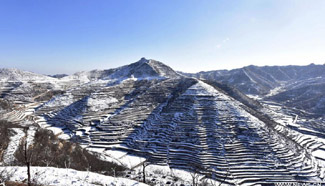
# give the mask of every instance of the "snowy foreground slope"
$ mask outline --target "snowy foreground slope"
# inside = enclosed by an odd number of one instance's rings
[[[90,172],[81,171],[77,171],[72,169],[67,169],[48,167],[31,167],[31,175],[35,182],[39,184],[47,185],[68,186],[66,185],[77,186],[93,186],[97,185],[110,186],[145,186],[148,184],[141,183],[133,180],[122,178],[107,176],[102,175]],[[22,182],[27,179],[27,171],[26,167],[0,167],[0,172],[5,169],[8,174],[12,174],[10,181]]]
[[[4,111],[2,118],[22,126],[22,121],[31,122],[37,126],[51,130],[62,139],[73,140],[77,142],[87,149],[101,154],[101,159],[114,162],[130,169],[141,172],[143,165],[149,165],[147,176],[154,185],[175,184],[191,185],[191,174],[200,174],[202,178],[209,178],[230,185],[247,185],[271,183],[285,181],[289,182],[294,181],[318,182],[324,179],[325,163],[324,155],[325,149],[325,137],[320,134],[321,125],[304,126],[303,120],[294,121],[274,107],[266,105],[258,110],[252,109],[230,96],[220,89],[200,80],[180,75],[167,66],[158,61],[142,59],[133,64],[110,70],[83,72],[44,83],[25,82],[6,84],[2,88],[1,98],[11,103],[14,109]],[[131,170],[126,176],[133,179],[141,180],[141,173],[135,176]],[[34,87],[38,87],[37,92],[29,92]],[[180,178],[175,178],[177,170]]]

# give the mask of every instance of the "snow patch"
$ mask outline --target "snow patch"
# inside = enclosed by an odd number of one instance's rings
[[[27,136],[26,140],[27,142],[27,146],[29,146],[33,144],[34,138],[36,132],[36,128],[34,127],[29,127],[29,129],[27,131]]]
[[[116,103],[119,101],[116,98],[112,97],[108,97],[102,98],[99,96],[95,94],[92,94],[89,98],[87,102],[87,106],[88,106],[90,111],[100,111],[109,108],[111,103]]]
[[[77,171],[72,169],[68,169],[48,167],[31,167],[31,175],[32,179],[36,179],[39,184],[49,185],[66,186],[68,185],[73,186],[93,186],[97,185],[114,186],[123,186],[121,185],[130,186],[147,186],[146,184],[135,181],[130,179],[106,176],[100,174],[84,171]],[[10,179],[12,181],[22,182],[27,179],[27,173],[26,167],[0,167],[0,171],[5,170],[8,172],[16,172]]]
[[[216,89],[209,85],[201,81],[197,81],[199,82],[193,85],[189,88],[188,89],[184,94],[185,95],[206,96],[214,96],[219,94],[219,93]]]
[[[25,134],[21,128],[13,128],[13,130],[16,134],[14,136],[10,137],[10,141],[8,145],[7,149],[4,154],[3,157],[3,161],[6,166],[16,160],[14,155],[18,148],[21,140],[25,135]]]
[[[66,93],[66,94],[58,96],[53,98],[44,105],[44,106],[51,107],[67,106],[73,103],[74,102],[73,95],[70,93]]]

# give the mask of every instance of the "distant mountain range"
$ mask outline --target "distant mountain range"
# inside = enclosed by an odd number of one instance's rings
[[[49,77],[58,78],[62,78],[68,76],[67,74],[55,74],[53,75],[48,75]]]
[[[206,80],[215,81],[232,86],[244,93],[248,95],[257,95],[263,100],[268,100],[280,103],[286,106],[304,110],[315,115],[317,117],[325,115],[325,65],[319,65],[311,64],[307,66],[267,66],[261,67],[253,66],[249,66],[238,69],[230,70],[221,70],[193,73],[182,73],[188,76]]]

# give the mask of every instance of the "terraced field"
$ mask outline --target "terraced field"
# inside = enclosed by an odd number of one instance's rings
[[[35,101],[35,95],[25,91],[18,93],[30,99],[21,100],[17,98],[11,100],[15,108],[2,115],[2,118],[18,123],[24,120],[28,120],[38,125],[55,131],[60,137],[77,141],[86,148],[94,150],[99,150],[112,159],[123,164],[131,163],[131,168],[138,167],[145,163],[168,166],[172,168],[187,170],[199,173],[218,181],[232,185],[249,185],[301,180],[309,182],[320,181],[324,178],[324,160],[320,156],[325,148],[322,136],[315,137],[310,129],[308,134],[294,129],[280,122],[286,119],[283,115],[276,115],[277,111],[266,107],[258,112],[277,120],[271,124],[253,113],[251,109],[226,94],[199,80],[182,76],[174,77],[162,77],[135,79],[131,77],[117,82],[105,81],[95,81],[65,88],[62,93],[47,101]],[[8,86],[3,86],[1,92],[3,98],[15,96],[17,88]],[[130,162],[126,157],[131,155],[142,157],[139,162]],[[44,94],[49,90],[44,90],[38,94]]]

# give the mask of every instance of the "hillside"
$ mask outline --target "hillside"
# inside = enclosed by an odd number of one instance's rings
[[[274,106],[265,104],[251,99],[241,92],[245,85],[253,87],[259,85],[258,90],[266,89],[261,96],[285,82],[293,82],[297,71],[290,73],[280,73],[280,68],[264,70],[270,73],[274,71],[280,74],[271,80],[265,80],[264,72],[255,67],[233,71],[235,75],[232,79],[230,71],[215,72],[222,75],[212,75],[214,81],[205,81],[179,74],[169,67],[158,61],[143,58],[136,62],[119,68],[76,73],[59,79],[55,78],[38,83],[33,81],[27,84],[20,80],[1,87],[3,102],[7,101],[10,107],[2,110],[1,118],[21,127],[32,125],[37,128],[50,129],[59,140],[69,140],[75,142],[88,151],[99,153],[102,160],[109,161],[131,170],[138,170],[147,165],[155,167],[166,167],[172,174],[174,170],[180,170],[192,174],[200,174],[205,179],[211,179],[217,182],[235,185],[265,184],[283,181],[305,181],[310,182],[321,181],[324,177],[325,161],[322,157],[325,151],[325,139],[321,134],[322,124],[315,120],[312,127],[306,127],[306,120],[298,119],[292,120],[291,116]],[[153,185],[170,184],[189,184],[181,177],[173,180],[172,176],[158,179],[158,171],[151,171],[147,176]],[[25,134],[31,139],[36,139],[35,132],[22,133],[21,129],[14,127],[17,133],[8,136],[20,141]],[[133,171],[123,175],[141,181],[143,176],[133,176]],[[302,79],[312,79],[314,71]],[[248,85],[247,80],[254,81],[255,85]],[[204,75],[194,75],[203,79]],[[247,75],[249,70],[251,75]]]
[[[325,88],[325,65],[317,65],[311,64],[307,66],[270,66],[258,67],[253,65],[233,70],[221,70],[202,72],[194,74],[183,73],[189,76],[214,81],[232,86],[244,93],[249,95],[258,96],[263,100],[276,102],[289,107],[298,109],[302,109],[312,114],[316,117],[324,116],[324,106],[325,94],[323,93]]]

